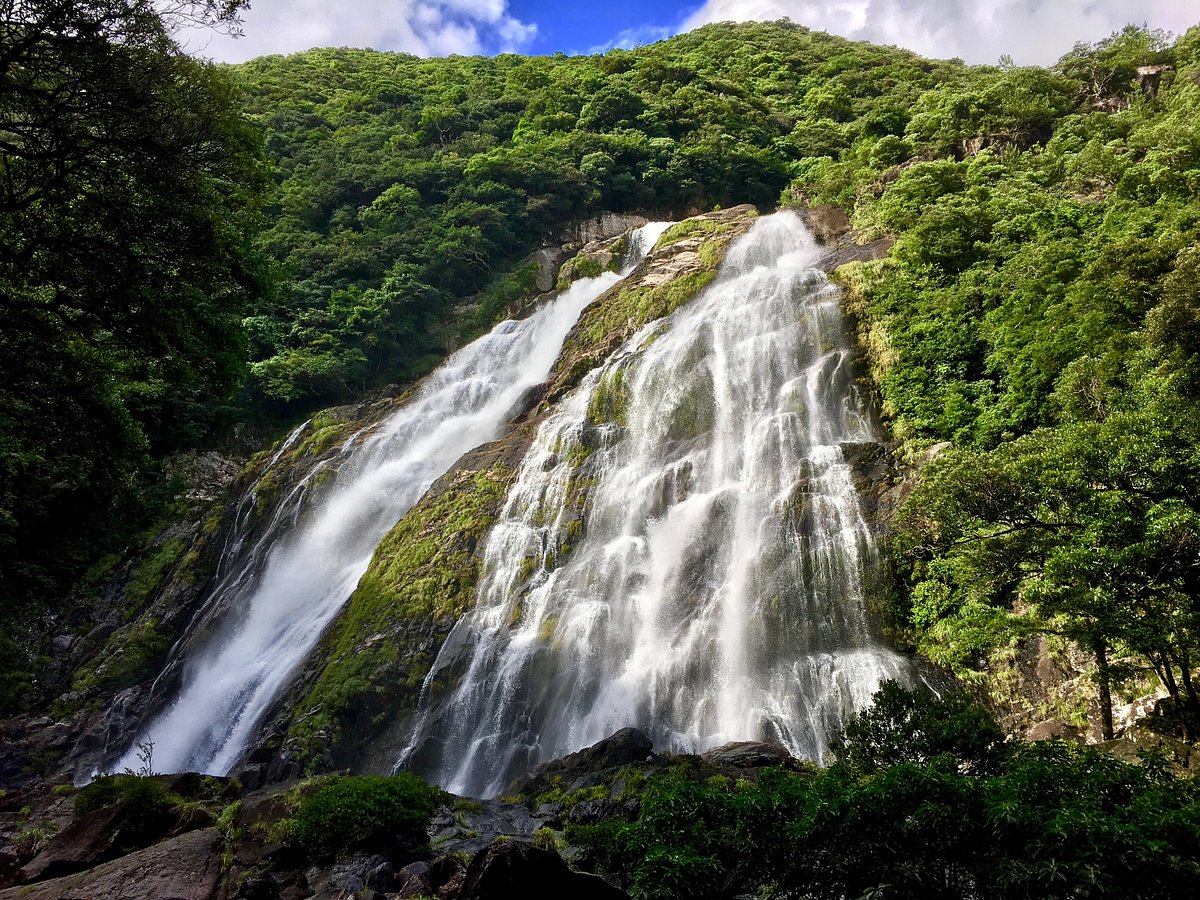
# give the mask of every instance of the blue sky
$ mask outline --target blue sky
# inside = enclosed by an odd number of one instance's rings
[[[271,53],[290,53],[323,46],[367,47],[429,56],[504,52],[575,54],[651,42],[714,21],[789,18],[803,25],[855,39],[902,46],[934,58],[960,57],[972,63],[994,63],[1005,53],[1021,64],[1051,64],[1079,41],[1097,42],[1131,21],[1179,33],[1200,21],[1200,0],[867,0],[591,0],[281,0],[253,0],[244,18],[244,35],[237,39],[205,31],[181,35],[191,52],[221,61],[236,62]]]
[[[597,0],[564,3],[545,0],[510,0],[508,7],[515,18],[537,24],[537,35],[526,50],[531,53],[539,54],[588,52],[593,49],[626,43],[646,43],[676,33],[689,14],[694,12],[703,4],[672,2],[668,0]]]

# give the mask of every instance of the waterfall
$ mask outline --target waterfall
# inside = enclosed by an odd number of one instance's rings
[[[810,265],[816,248],[796,214],[783,212],[761,219],[732,246],[716,282],[670,317],[648,325],[594,372],[543,423],[487,543],[476,607],[453,630],[428,677],[415,733],[399,762],[460,795],[493,796],[529,766],[584,747],[630,724],[650,734],[658,749],[692,753],[733,740],[776,740],[796,755],[821,760],[830,739],[886,678],[907,679],[909,662],[880,643],[867,620],[866,598],[881,563],[872,531],[864,519],[841,445],[879,439],[871,418],[858,393],[835,286]],[[434,676],[454,686],[434,697]]]
[[[427,378],[415,396],[391,416],[347,439],[335,462],[321,461],[311,468],[277,507],[271,522],[257,541],[247,542],[244,524],[255,505],[255,489],[242,499],[215,590],[205,602],[206,609],[228,606],[231,619],[188,659],[180,692],[138,740],[153,740],[153,762],[158,771],[198,771],[223,775],[238,761],[264,715],[352,592],[386,532],[463,453],[498,436],[525,393],[547,377],[567,334],[586,305],[618,281],[647,253],[667,225],[650,224],[634,232],[627,270],[578,281],[523,321],[507,321],[456,353]],[[269,462],[268,470],[305,429],[297,428]],[[117,764],[117,769],[139,765],[136,745]],[[319,477],[333,479],[315,490]]]

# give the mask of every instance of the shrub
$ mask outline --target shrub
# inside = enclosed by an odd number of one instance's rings
[[[425,828],[442,798],[441,791],[408,772],[391,776],[339,776],[329,779],[312,794],[301,801],[292,820],[291,840],[299,849],[318,855],[333,855],[352,848],[369,847],[379,849],[390,847],[421,845],[426,841]]]

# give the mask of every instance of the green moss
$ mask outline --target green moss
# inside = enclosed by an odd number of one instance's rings
[[[580,254],[566,262],[561,268],[556,286],[559,291],[566,290],[575,281],[586,278],[594,278],[602,274],[604,266],[597,257],[587,254]]]
[[[351,711],[360,712],[386,697],[389,709],[401,702],[414,702],[431,660],[427,654],[398,645],[394,636],[405,622],[458,618],[471,606],[481,563],[473,551],[495,519],[514,473],[499,462],[489,470],[460,472],[445,490],[430,492],[394,527],[377,548],[371,564],[325,642],[327,664],[299,708],[306,712],[290,729],[301,756],[310,764],[318,758],[322,736],[335,743],[341,738],[344,719]]]
[[[332,446],[343,441],[347,431],[347,424],[327,416],[319,416],[312,420],[308,434],[291,455],[293,459],[303,456],[319,456]]]
[[[163,584],[172,566],[186,548],[186,544],[181,540],[171,540],[151,548],[142,555],[132,574],[125,591],[125,607],[127,618],[131,618],[143,609],[149,599]]]
[[[567,339],[555,371],[553,396],[578,383],[584,376],[645,324],[668,315],[691,299],[712,281],[731,241],[749,227],[756,214],[748,210],[744,215],[724,220],[699,217],[681,222],[666,231],[655,247],[656,262],[672,256],[671,247],[688,237],[704,238],[696,249],[699,264],[656,284],[649,284],[643,279],[631,278],[588,307]]]
[[[108,693],[131,686],[154,674],[153,670],[172,644],[175,635],[159,631],[157,619],[147,618],[115,635],[109,642],[104,653],[91,663],[78,671],[73,680],[73,690],[82,694],[98,691]]]
[[[630,392],[624,381],[625,372],[622,367],[604,373],[599,380],[590,398],[587,414],[589,420],[595,424],[613,424],[626,425],[630,397]]]
[[[736,227],[735,223],[718,221],[710,218],[694,217],[675,224],[670,227],[661,235],[656,243],[654,250],[659,251],[688,238],[699,237],[706,237],[726,233]]]

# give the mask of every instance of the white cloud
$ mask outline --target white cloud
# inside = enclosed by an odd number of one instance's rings
[[[677,33],[678,29],[670,26],[659,26],[646,24],[624,29],[608,42],[594,46],[588,49],[588,54],[600,54],[616,48],[630,49],[663,40]]]
[[[185,31],[179,38],[192,53],[221,61],[238,62],[265,54],[298,52],[315,47],[345,46],[406,52],[426,56],[520,50],[535,38],[536,25],[518,20],[508,12],[508,0],[301,0],[254,0],[244,15],[244,36],[237,38],[205,30]]]
[[[709,0],[685,21],[685,30],[716,21],[772,20],[785,17],[810,28],[877,43],[898,45],[933,58],[960,57],[971,63],[995,63],[1002,54],[1009,54],[1019,64],[1048,64],[1054,62],[1078,41],[1095,42],[1132,22],[1179,33],[1200,22],[1200,0],[1048,0]]]

